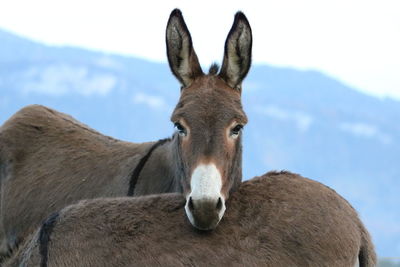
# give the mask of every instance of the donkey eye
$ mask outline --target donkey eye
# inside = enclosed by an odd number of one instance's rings
[[[233,128],[231,130],[231,136],[233,137],[237,137],[243,128],[243,125],[237,124],[239,125],[237,125]]]
[[[182,136],[186,136],[187,134],[187,132],[185,128],[178,122],[174,124],[174,126],[178,132],[179,135]]]

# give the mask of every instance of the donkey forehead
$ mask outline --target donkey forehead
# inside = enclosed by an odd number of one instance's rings
[[[247,122],[247,118],[242,108],[240,92],[227,86],[219,77],[209,75],[205,75],[202,77],[195,80],[191,86],[182,90],[180,99],[172,115],[172,120],[183,118],[189,121],[194,120],[205,123],[210,124],[214,122],[228,122],[234,120],[236,120],[244,124]]]

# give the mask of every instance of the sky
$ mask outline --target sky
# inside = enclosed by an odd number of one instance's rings
[[[194,47],[202,65],[206,66],[213,62],[221,62],[225,39],[232,24],[235,11],[242,10],[250,21],[253,32],[253,63],[258,64],[267,64],[284,67],[292,67],[306,70],[310,69],[321,71],[359,90],[382,97],[392,97],[400,99],[400,0],[337,0],[333,1],[319,0],[240,1],[210,0],[195,1],[183,0],[160,1],[150,0],[143,1],[123,0],[104,1],[100,0],[0,0],[0,27],[23,36],[52,45],[70,45],[103,51],[139,57],[155,61],[166,62],[165,47],[165,29],[169,14],[176,7],[181,9],[192,36]]]

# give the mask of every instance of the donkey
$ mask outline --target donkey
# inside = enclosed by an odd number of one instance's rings
[[[192,39],[180,10],[174,9],[170,15],[166,30],[166,40],[168,61],[172,72],[181,84],[181,96],[171,117],[176,129],[171,138],[156,142],[139,144],[124,142],[104,136],[66,115],[42,106],[28,106],[15,114],[0,129],[0,168],[1,198],[0,237],[3,241],[3,253],[8,249],[16,246],[29,232],[34,230],[49,214],[80,200],[101,197],[132,196],[161,193],[176,192],[183,193],[186,199],[185,210],[188,217],[193,226],[205,230],[215,228],[222,217],[226,208],[225,203],[231,192],[235,191],[242,179],[241,161],[242,157],[242,128],[248,122],[241,103],[242,82],[249,70],[251,63],[252,33],[248,20],[242,12],[236,13],[233,25],[226,39],[223,63],[219,72],[217,65],[212,65],[208,74],[203,73],[192,45]]]
[[[370,237],[352,206],[333,190],[319,183],[288,172],[270,172],[261,177],[244,182],[228,201],[229,207],[217,230],[206,232],[196,230],[189,225],[181,209],[186,204],[182,195],[174,194],[157,195],[135,198],[94,199],[82,201],[53,214],[19,250],[6,266],[87,266],[258,266],[354,266],[358,259],[360,266],[376,266],[376,257]]]

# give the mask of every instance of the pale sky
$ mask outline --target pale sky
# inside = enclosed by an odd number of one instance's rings
[[[0,0],[0,27],[19,34],[48,44],[77,46],[104,51],[140,57],[156,61],[166,61],[165,48],[165,28],[170,11],[176,7],[181,9],[192,36],[195,49],[203,66],[215,61],[219,63],[222,58],[224,41],[233,21],[233,16],[237,10],[242,10],[248,18],[253,30],[253,62],[321,71],[342,81],[351,86],[378,96],[391,96],[400,99],[400,0],[343,0],[327,1],[323,0],[227,1],[209,0],[195,1],[181,0],[163,1],[147,0],[143,1],[123,0],[104,1],[100,0],[24,0]]]

